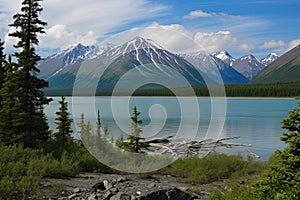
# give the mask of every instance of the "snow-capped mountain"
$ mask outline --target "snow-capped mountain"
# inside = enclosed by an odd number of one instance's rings
[[[39,75],[40,77],[45,79],[47,80],[63,71],[69,70],[76,71],[83,61],[90,60],[96,57],[101,54],[106,52],[116,47],[115,45],[109,43],[99,46],[99,47],[94,45],[92,46],[85,46],[80,43],[59,52],[46,58],[39,62],[38,67],[41,71]]]
[[[98,50],[97,55],[99,55],[105,53],[117,47],[117,46],[111,43],[105,43],[103,44],[98,47]]]
[[[96,46],[85,46],[80,43],[71,47],[45,59],[46,60],[59,58],[57,57],[63,57],[63,63],[64,65],[73,64],[79,59],[89,59],[97,55],[99,51],[98,47]]]
[[[257,58],[252,55],[247,55],[238,59],[233,63],[232,67],[242,74],[247,78],[250,80],[255,76],[263,69],[265,68],[265,65],[260,62]]]
[[[272,63],[280,57],[280,56],[273,52],[271,53],[266,57],[260,60],[262,64],[264,64],[266,66],[270,65]]]
[[[135,71],[130,78],[128,76],[128,84],[133,83],[137,83],[141,80],[148,81],[155,83],[167,78],[170,84],[173,84],[173,87],[185,87],[184,83],[180,81],[180,77],[184,77],[190,85],[196,86],[197,85],[204,85],[205,83],[202,76],[195,67],[183,58],[164,49],[153,41],[149,39],[145,39],[140,37],[137,37],[132,40],[103,54],[111,59],[111,62],[103,75],[103,76],[98,85],[105,88],[108,88],[116,84],[119,79],[129,71],[131,70]],[[130,86],[125,84],[124,87],[128,87]]]
[[[218,55],[219,56],[224,59],[228,61],[230,61],[230,59],[235,59],[230,56],[228,56],[224,53],[225,54],[222,53],[214,54],[216,57],[211,55],[206,55],[199,53],[195,53],[197,54],[186,54],[182,55],[185,59],[191,63],[200,70],[213,80],[219,83],[220,84],[224,83],[227,84],[240,84],[247,83],[248,79],[230,66],[221,59],[217,57]],[[219,75],[221,75],[221,79],[220,77]]]
[[[224,62],[228,65],[231,66],[233,66],[233,63],[237,60],[231,56],[227,51],[219,51],[221,52],[216,52],[211,54],[211,56],[215,57],[222,60]]]

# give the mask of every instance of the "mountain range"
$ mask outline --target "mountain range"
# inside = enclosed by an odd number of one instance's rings
[[[224,51],[218,52],[208,55],[197,53],[179,55],[166,50],[151,40],[137,37],[119,46],[111,44],[107,44],[100,46],[85,46],[81,44],[74,45],[74,46],[43,59],[38,65],[40,72],[39,77],[49,81],[49,89],[53,90],[60,89],[72,89],[75,83],[78,85],[79,80],[81,88],[89,88],[97,82],[97,90],[112,90],[120,80],[124,81],[117,86],[124,90],[129,87],[135,87],[134,85],[130,86],[129,84],[144,82],[151,82],[163,85],[168,83],[172,87],[185,87],[189,85],[195,86],[209,84],[219,84],[223,81],[226,84],[244,84],[248,82],[269,64],[276,60],[279,56],[273,53],[269,55],[261,60],[256,59],[253,55],[249,55],[236,59],[231,56],[228,52]],[[101,79],[99,81],[99,75],[101,75]]]
[[[252,83],[262,83],[266,84],[275,83],[285,83],[296,82],[300,82],[300,45],[298,45],[280,57],[280,58],[273,62],[260,72],[251,82]]]

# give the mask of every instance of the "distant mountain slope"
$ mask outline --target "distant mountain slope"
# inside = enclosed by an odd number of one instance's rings
[[[237,59],[233,57],[226,51],[221,51],[213,53],[210,55],[221,60],[226,64],[231,67],[233,68],[248,79],[248,81],[252,79],[255,76],[266,66],[278,58],[278,55],[274,53],[269,54],[269,55],[261,60],[258,60],[255,56],[251,55],[247,55]]]
[[[299,82],[300,80],[300,45],[299,45],[294,48],[283,55],[275,61],[272,63],[262,71],[250,82],[252,83],[282,83],[295,82]]]
[[[221,52],[222,53],[214,54],[216,56],[209,55],[205,55],[200,53],[196,54],[187,54],[183,55],[184,58],[191,63],[200,70],[213,80],[217,82],[220,80],[217,76],[216,68],[218,70],[225,85],[226,84],[243,84],[248,83],[248,79],[223,61],[218,57],[222,58],[230,63],[231,61],[235,59],[233,58],[227,53]]]
[[[233,63],[232,67],[242,74],[247,78],[250,80],[254,77],[264,68],[265,68],[265,65],[263,64],[256,58],[252,55],[247,55],[238,59]]]
[[[42,60],[38,63],[38,67],[40,70],[39,77],[49,81],[49,88],[70,89],[73,87],[73,81],[78,70],[84,61],[92,59],[105,52],[110,50],[116,46],[110,44],[106,44],[100,47],[96,46],[85,46],[79,43],[65,50],[61,51]]]

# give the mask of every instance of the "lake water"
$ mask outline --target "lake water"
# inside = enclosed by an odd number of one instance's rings
[[[130,114],[133,106],[136,105],[141,114],[141,118],[143,121],[143,137],[157,137],[173,135],[183,139],[191,139],[218,138],[240,136],[240,139],[228,141],[234,143],[243,143],[252,145],[249,150],[261,156],[261,160],[267,160],[270,155],[277,149],[283,149],[286,145],[279,141],[283,131],[281,128],[281,120],[286,117],[289,110],[297,106],[297,101],[293,99],[265,99],[229,98],[225,100],[221,99],[198,98],[152,97],[115,97],[112,99],[109,97],[66,97],[69,104],[69,111],[73,114],[70,116],[74,119],[73,128],[75,137],[77,137],[77,127],[76,125],[79,121],[82,112],[85,116],[85,120],[90,122],[95,127],[97,109],[100,109],[102,126],[108,125],[110,136],[116,138],[122,133],[126,138],[126,133],[130,133]],[[58,103],[59,97],[53,97],[54,100],[45,109],[51,129],[55,129],[55,113],[58,109],[59,105]],[[237,152],[244,153],[247,148],[237,148]]]

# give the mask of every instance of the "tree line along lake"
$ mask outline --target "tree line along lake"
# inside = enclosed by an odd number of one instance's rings
[[[102,128],[107,124],[109,131],[109,136],[115,139],[122,134],[125,136],[130,133],[130,113],[135,104],[141,113],[142,124],[143,130],[142,137],[161,137],[175,135],[184,140],[185,138],[192,139],[218,138],[233,137],[239,136],[240,138],[229,142],[236,143],[251,144],[248,150],[261,156],[261,160],[267,160],[276,149],[283,149],[286,145],[279,140],[284,130],[281,127],[281,120],[286,117],[288,111],[297,106],[297,100],[293,99],[275,98],[228,98],[224,99],[218,98],[213,99],[200,97],[198,98],[184,97],[180,98],[172,97],[99,97],[67,97],[69,111],[74,121],[72,126],[74,131],[74,137],[78,137],[79,128],[75,125],[79,122],[82,113],[86,121],[90,121],[91,125],[96,128],[97,110],[100,109]],[[50,128],[54,130],[56,126],[55,123],[56,112],[59,107],[58,101],[61,97],[52,97],[53,101],[44,109],[48,118]],[[247,147],[243,148],[235,148],[232,152],[244,154],[247,150]]]

